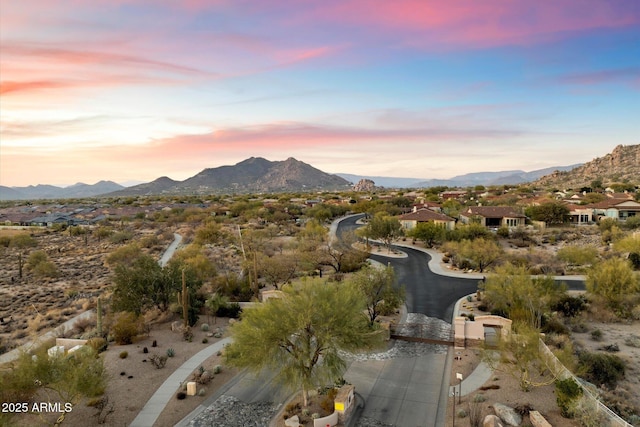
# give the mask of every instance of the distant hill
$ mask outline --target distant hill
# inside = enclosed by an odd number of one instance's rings
[[[390,177],[363,175],[359,175],[344,173],[335,174],[353,183],[356,183],[364,179],[375,181],[376,186],[388,188],[404,188],[415,187],[417,183],[424,180],[423,178],[412,178]]]
[[[0,186],[0,200],[24,200],[81,198],[97,196],[124,188],[123,186],[111,181],[101,181],[92,185],[83,183],[79,183],[66,187],[60,187],[49,185],[39,185],[23,187],[10,187]]]
[[[519,184],[534,181],[545,175],[557,171],[568,171],[580,165],[580,164],[553,167],[527,172],[520,170],[514,170],[494,172],[479,172],[466,174],[457,176],[447,179],[430,179],[387,177],[358,175],[342,173],[336,174],[354,183],[364,179],[369,179],[375,182],[376,186],[391,188],[425,188],[438,186],[457,187],[470,187],[478,185],[488,186],[493,185]]]
[[[132,186],[107,195],[112,196],[126,196],[156,194],[210,194],[233,193],[266,193],[348,189],[351,184],[346,180],[338,176],[325,173],[305,163],[292,158],[282,161],[270,161],[263,158],[252,157],[232,166],[223,166],[215,168],[207,168],[192,177],[182,181],[174,181],[166,177],[160,178],[150,183]]]
[[[603,157],[597,158],[578,167],[569,171],[563,171],[553,172],[540,178],[535,184],[541,186],[549,186],[556,187],[560,189],[574,189],[590,186],[593,181],[600,180],[605,187],[614,183],[631,183],[636,185],[640,184],[640,144],[627,146],[619,145],[610,153]]]

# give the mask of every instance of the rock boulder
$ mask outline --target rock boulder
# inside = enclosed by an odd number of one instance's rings
[[[483,427],[504,427],[500,419],[500,418],[495,415],[486,415],[483,421]]]
[[[508,406],[498,403],[494,403],[493,407],[496,414],[506,425],[516,427],[520,425],[522,421],[522,417],[512,408]]]
[[[537,411],[529,411],[529,416],[531,423],[534,427],[552,427],[552,425]]]

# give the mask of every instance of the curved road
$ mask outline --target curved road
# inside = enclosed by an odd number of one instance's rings
[[[398,358],[381,361],[354,362],[345,375],[346,379],[355,385],[357,390],[364,396],[367,404],[361,416],[372,418],[399,427],[429,426],[438,427],[445,425],[446,407],[448,399],[449,377],[452,356],[450,350],[448,355],[436,353],[413,357]],[[371,254],[370,259],[393,266],[396,273],[396,286],[403,286],[406,290],[406,301],[407,311],[411,313],[420,313],[452,324],[455,303],[461,298],[477,290],[478,278],[453,277],[432,272],[428,265],[432,257],[423,251],[403,246],[394,248],[406,252],[407,258],[394,258]],[[353,231],[360,226],[356,223],[363,215],[355,215],[340,220],[336,226],[336,233],[339,238],[343,233]],[[570,289],[584,289],[584,282],[577,280],[565,280]]]

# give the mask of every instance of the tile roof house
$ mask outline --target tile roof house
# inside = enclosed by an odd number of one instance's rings
[[[590,208],[593,213],[593,217],[598,220],[606,218],[612,218],[620,221],[624,221],[631,217],[640,216],[640,202],[633,200],[623,200],[614,198],[612,199],[608,199],[601,202],[585,206],[586,208]]]
[[[525,224],[526,216],[511,207],[503,206],[474,206],[468,208],[460,214],[460,219],[462,223],[467,224],[474,222],[477,219],[482,226],[489,227],[499,227],[503,226],[512,227],[524,226]]]
[[[398,219],[404,230],[410,230],[416,227],[418,223],[432,222],[449,230],[455,229],[455,219],[443,214],[435,212],[429,209],[424,208],[408,213],[399,216]]]

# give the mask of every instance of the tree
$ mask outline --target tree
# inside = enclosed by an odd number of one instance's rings
[[[492,369],[508,374],[518,380],[520,387],[522,391],[530,391],[532,387],[545,386],[553,383],[556,378],[553,374],[544,376],[545,381],[535,381],[534,376],[535,372],[543,373],[547,370],[546,365],[543,360],[539,348],[540,334],[537,329],[525,324],[516,324],[513,331],[506,337],[499,340],[498,349],[500,357],[496,358],[493,351],[484,352],[482,358]]]
[[[115,311],[129,311],[137,315],[154,306],[162,311],[167,310],[173,297],[182,287],[182,271],[185,270],[191,301],[196,302],[196,293],[202,283],[194,270],[177,260],[171,260],[163,269],[150,255],[142,255],[129,266],[121,264],[116,266],[113,279],[114,287],[112,306]],[[200,308],[193,306],[189,310],[197,310]]]
[[[524,267],[507,264],[496,269],[496,274],[488,277],[483,286],[484,299],[493,312],[504,315],[515,322],[521,323],[533,328],[540,328],[542,324],[542,316],[549,308],[553,304],[560,300],[565,291],[564,287],[558,287],[552,277],[532,277]]]
[[[472,266],[482,272],[502,257],[503,253],[502,249],[495,241],[482,238],[480,238],[473,240],[463,240],[460,245],[458,256],[468,260]]]
[[[568,207],[564,203],[555,201],[550,201],[537,206],[532,206],[526,209],[526,213],[532,220],[545,222],[547,224],[551,225],[565,223],[570,212]]]
[[[558,259],[565,262],[569,265],[590,265],[596,262],[598,255],[598,251],[596,247],[589,245],[582,246],[574,245],[571,245],[560,248],[557,254]]]
[[[368,235],[370,238],[383,241],[389,250],[390,249],[392,242],[402,235],[402,227],[398,219],[390,216],[385,213],[378,213],[370,221],[365,228],[368,229]]]
[[[23,353],[12,365],[10,369],[0,371],[0,402],[27,402],[37,395],[37,401],[62,402],[62,419],[82,397],[92,398],[103,394],[106,387],[107,377],[103,362],[103,358],[96,355],[94,350],[87,346],[69,356],[48,357],[47,350],[44,346],[35,351],[34,355]],[[13,425],[6,411],[2,411],[0,418],[0,425]]]
[[[257,264],[258,272],[262,278],[264,278],[267,283],[278,289],[280,285],[285,284],[295,278],[298,271],[298,261],[293,255],[287,254],[277,254],[270,257],[263,254],[258,254]]]
[[[368,257],[368,253],[356,249],[352,246],[356,241],[355,235],[351,233],[343,235],[340,240],[336,240],[322,244],[318,249],[319,259],[318,264],[322,266],[330,266],[336,273],[357,271],[361,267]]]
[[[608,303],[611,308],[618,309],[625,309],[625,301],[632,297],[640,291],[640,281],[633,271],[631,264],[626,260],[619,258],[612,258],[601,262],[590,269],[587,275],[586,288],[589,293],[602,297]]]
[[[206,300],[205,305],[210,311],[214,317],[214,323],[216,322],[216,318],[218,310],[223,307],[227,305],[229,301],[228,297],[216,292],[211,295],[209,299]]]
[[[427,247],[432,247],[436,243],[441,242],[444,238],[445,234],[445,230],[442,226],[438,225],[433,222],[421,222],[417,224],[415,228],[409,231],[409,236],[415,239],[423,241]]]
[[[382,335],[371,328],[363,313],[365,302],[360,292],[351,285],[325,282],[321,280],[307,280],[295,286],[285,287],[283,298],[273,298],[266,302],[243,311],[242,320],[230,327],[234,341],[226,348],[225,357],[228,364],[241,368],[248,368],[257,372],[267,369],[277,372],[277,377],[284,385],[294,388],[301,387],[304,405],[308,407],[308,389],[333,382],[342,375],[346,365],[339,352],[357,350],[370,347],[382,339]]]
[[[389,266],[385,268],[381,268],[366,266],[354,275],[349,282],[361,291],[365,299],[367,311],[369,319],[369,324],[373,325],[376,319],[379,315],[391,312],[400,306],[404,299],[404,287],[394,288],[395,278],[393,267]]]

